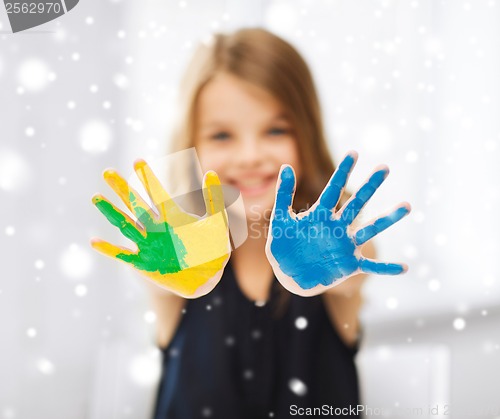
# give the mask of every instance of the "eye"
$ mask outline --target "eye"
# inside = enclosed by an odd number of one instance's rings
[[[211,136],[212,139],[221,141],[226,140],[230,138],[230,134],[228,132],[224,131],[219,131],[221,132],[217,132]]]
[[[273,127],[268,130],[269,135],[276,136],[284,135],[288,133],[288,130],[285,128],[275,127]]]

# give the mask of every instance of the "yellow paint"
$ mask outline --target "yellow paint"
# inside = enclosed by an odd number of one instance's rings
[[[167,193],[145,161],[139,160],[134,167],[136,172],[157,210],[158,216],[130,185],[114,170],[106,170],[103,177],[129,209],[140,221],[142,226],[118,209],[101,195],[95,195],[93,202],[112,224],[119,228],[125,236],[137,244],[136,251],[119,247],[99,239],[91,240],[92,247],[107,256],[127,262],[161,286],[184,297],[195,298],[208,292],[206,284],[210,280],[221,276],[222,271],[229,258],[230,250],[229,231],[221,184],[215,172],[206,172],[203,183],[203,193],[208,214],[201,218],[184,212]],[[207,286],[213,288],[216,284],[212,282]]]

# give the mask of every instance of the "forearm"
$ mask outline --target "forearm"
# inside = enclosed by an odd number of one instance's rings
[[[362,274],[350,278],[337,286],[329,290],[323,294],[326,308],[331,320],[343,341],[350,346],[354,345],[357,340],[360,329],[359,316],[359,312],[363,303],[363,299],[361,291],[362,285],[367,276]]]
[[[145,280],[148,291],[151,308],[152,308],[156,315],[156,344],[161,348],[167,347],[174,335],[182,315],[182,310],[186,303],[185,299],[173,293],[163,289],[157,285]]]
[[[349,345],[353,345],[357,341],[360,330],[359,313],[364,301],[362,295],[362,286],[369,275],[363,274],[358,274],[331,288],[323,294],[326,307],[327,307],[331,320],[344,342]],[[372,259],[376,258],[376,250],[372,242],[368,242],[361,249],[363,256]]]

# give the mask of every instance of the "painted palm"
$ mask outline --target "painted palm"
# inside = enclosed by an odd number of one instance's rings
[[[94,195],[93,202],[109,221],[113,225],[119,228],[123,235],[137,244],[137,251],[113,245],[100,239],[93,239],[91,243],[94,248],[104,254],[129,264],[159,285],[186,298],[196,298],[208,293],[214,288],[220,279],[230,254],[230,246],[228,225],[221,184],[215,172],[211,171],[206,173],[203,180],[203,192],[207,214],[203,218],[184,212],[167,193],[146,162],[140,160],[135,163],[135,170],[154,205],[154,211],[128,183],[114,170],[104,171],[104,178],[138,220],[136,221],[117,208],[101,195]]]
[[[291,166],[283,164],[279,174],[275,201],[266,246],[266,254],[278,279],[290,292],[304,296],[317,295],[334,286],[351,276],[360,273],[370,273],[388,275],[396,275],[405,272],[408,268],[403,264],[382,262],[368,259],[362,256],[360,246],[401,219],[410,212],[410,205],[403,202],[390,212],[357,229],[352,224],[362,209],[390,172],[386,166],[378,167],[369,178],[339,211],[335,210],[357,158],[356,152],[349,152],[340,164],[317,201],[308,211],[296,214],[291,207],[296,185],[295,175]]]

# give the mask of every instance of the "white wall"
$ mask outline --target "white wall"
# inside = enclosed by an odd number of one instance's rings
[[[115,166],[128,176],[136,157],[154,158],[162,156],[175,108],[174,101],[181,72],[196,43],[213,32],[250,24],[263,24],[292,42],[305,55],[317,80],[332,151],[337,160],[349,149],[359,150],[360,158],[350,186],[354,190],[377,164],[388,163],[392,173],[366,210],[367,219],[405,199],[412,203],[414,213],[376,241],[381,260],[409,262],[410,273],[398,278],[373,277],[365,287],[366,304],[362,316],[366,340],[358,358],[364,404],[381,407],[414,407],[449,403],[453,417],[476,408],[500,408],[496,394],[500,362],[498,237],[499,166],[500,106],[500,2],[493,0],[471,2],[441,1],[263,1],[257,2],[185,0],[177,2],[84,1],[58,21],[46,24],[34,33],[0,34],[0,203],[0,254],[4,270],[0,278],[0,324],[3,342],[0,363],[0,418],[145,418],[153,400],[159,360],[152,341],[153,326],[144,288],[137,276],[88,250],[88,237],[97,234],[119,242],[119,237],[90,204],[91,194],[100,191],[116,200],[99,175],[104,167]],[[83,128],[97,119],[87,140],[98,135],[111,138],[109,149],[101,152],[80,137]],[[23,66],[30,57],[42,61],[48,70],[36,65]],[[475,412],[473,417],[488,418],[496,416]],[[6,15],[1,13],[2,30],[6,30]],[[411,417],[394,411],[392,417]]]

